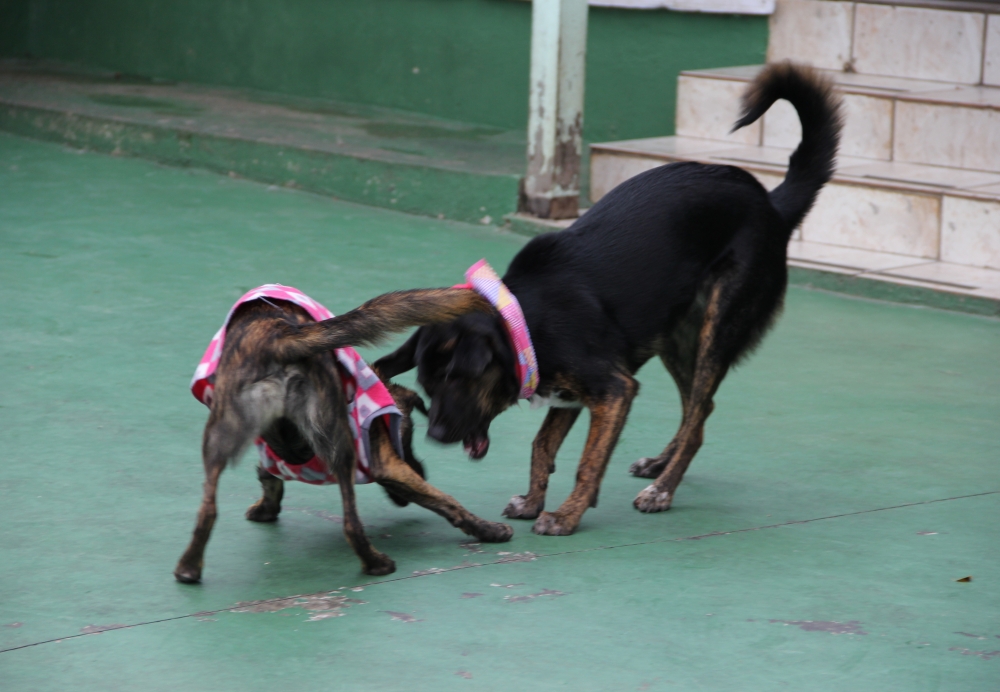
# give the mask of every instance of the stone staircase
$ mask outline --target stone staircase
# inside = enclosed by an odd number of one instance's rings
[[[941,292],[995,306],[975,311],[998,314],[1000,305],[1000,5],[913,0],[921,7],[828,0],[780,0],[772,18],[768,59],[807,62],[827,72],[843,95],[846,121],[836,173],[789,246],[791,266]],[[770,190],[784,178],[788,158],[802,134],[794,108],[782,100],[753,126],[728,134],[738,114],[740,96],[760,65],[685,72],[679,77],[676,136],[597,144],[591,147],[591,199],[595,201],[623,180],[662,163],[692,160],[737,165],[753,173]]]

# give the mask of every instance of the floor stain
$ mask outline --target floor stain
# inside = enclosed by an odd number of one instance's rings
[[[965,632],[958,631],[954,633],[962,636],[984,640],[988,638],[988,636],[979,635]]]
[[[19,628],[23,626],[23,623],[19,622],[15,622],[7,624],[6,623],[5,627],[12,628]]]
[[[317,510],[304,507],[286,507],[285,511],[298,511],[308,515],[323,519],[338,524],[342,524],[343,520],[341,516],[321,510]]]
[[[533,561],[537,559],[537,555],[529,551],[521,553],[506,553],[502,552],[497,554],[501,556],[499,563],[520,562]]]
[[[425,570],[421,570],[413,571],[412,574],[414,576],[423,576],[442,573],[448,570],[442,568],[433,567]]]
[[[110,624],[108,625],[88,625],[80,629],[82,634],[94,634],[117,629],[129,628],[131,625],[121,624]]]
[[[484,594],[476,592],[465,592],[461,594],[461,599],[471,599],[484,596]]]
[[[506,588],[512,588],[526,584],[524,583],[503,584],[495,583],[490,584],[491,587]]]
[[[239,602],[231,612],[246,613],[265,613],[276,612],[292,608],[300,608],[311,614],[307,621],[316,621],[344,615],[344,610],[355,604],[363,604],[367,602],[342,595],[337,592],[331,592],[326,594],[312,595],[301,595],[285,598],[243,602]]]
[[[844,634],[867,635],[866,631],[862,630],[860,621],[854,620],[846,622],[824,621],[790,621],[771,619],[769,623],[781,623],[787,625],[794,625],[805,631],[815,631],[826,632],[834,634]]]
[[[958,651],[963,655],[980,657],[984,660],[989,660],[996,657],[1000,657],[1000,650],[990,651],[978,651],[957,647],[951,647],[948,651]]]
[[[509,603],[524,602],[533,600],[542,597],[557,597],[565,595],[567,593],[555,590],[544,589],[540,592],[533,594],[514,596],[507,596],[503,599]]]
[[[391,619],[407,623],[420,622],[424,620],[418,619],[407,613],[385,610],[387,611],[381,611],[390,615]]]
[[[455,675],[461,677],[465,679],[472,679],[472,674],[468,672],[463,670],[458,670],[460,671],[456,671]]]
[[[485,554],[485,552],[482,548],[480,542],[467,542],[463,543],[459,543],[459,547],[467,551],[466,555],[471,554]]]

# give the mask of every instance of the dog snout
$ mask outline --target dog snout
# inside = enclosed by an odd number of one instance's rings
[[[447,427],[443,424],[437,423],[429,426],[427,434],[429,437],[439,442],[445,443],[448,435]]]

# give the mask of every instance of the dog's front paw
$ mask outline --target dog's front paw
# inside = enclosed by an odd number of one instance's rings
[[[542,512],[534,524],[532,529],[533,533],[540,535],[558,536],[569,535],[575,532],[578,525],[578,520],[574,521],[558,512]]]
[[[276,521],[280,512],[280,508],[276,509],[270,506],[263,500],[258,500],[256,503],[249,507],[245,514],[246,519],[256,522],[263,523],[267,523]]]
[[[475,527],[473,535],[480,541],[490,543],[500,543],[509,541],[513,535],[514,531],[510,525],[497,522],[484,521]]]
[[[664,511],[670,509],[673,493],[658,489],[655,484],[651,484],[638,494],[633,503],[636,509],[642,512],[649,513]]]
[[[375,550],[375,555],[365,561],[363,567],[363,572],[368,575],[373,576],[382,576],[390,574],[396,571],[396,566],[394,561],[386,555]]]
[[[539,516],[544,506],[544,502],[529,502],[528,496],[518,495],[512,497],[507,507],[503,510],[502,515],[510,518],[519,519],[535,519]]]
[[[645,457],[639,459],[630,466],[629,473],[634,476],[645,478],[654,478],[658,477],[666,465],[666,461],[658,457]]]

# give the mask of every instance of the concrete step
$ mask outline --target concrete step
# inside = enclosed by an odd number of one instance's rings
[[[794,239],[807,244],[800,247],[826,248],[828,252],[853,257],[851,277],[921,287],[979,299],[1000,301],[1000,254],[1000,174],[913,164],[886,162],[841,156],[833,181],[825,187]],[[641,172],[671,162],[684,161],[736,165],[754,174],[768,190],[782,182],[791,148],[744,146],[710,140],[676,136],[591,145],[591,199],[596,201],[621,182]],[[886,266],[866,264],[857,259],[867,257],[891,262]],[[822,264],[816,255],[799,255],[795,259]],[[912,266],[914,271],[903,275],[896,271]],[[837,262],[822,260],[832,267]]]
[[[827,69],[870,75],[932,80],[964,84],[1000,86],[1000,4],[985,2],[943,2],[939,0],[852,2],[821,0],[777,0],[776,9],[770,20],[768,61],[791,59]]]
[[[845,123],[841,152],[844,156],[1000,173],[1000,87],[980,86],[839,72],[825,69],[825,74],[834,80],[844,99]],[[763,66],[747,66],[683,72],[678,79],[677,135],[748,145],[795,147],[802,136],[795,110],[785,101],[777,102],[758,123],[730,135],[729,131],[738,116],[740,95]]]
[[[824,188],[797,236],[811,241],[983,267],[1000,269],[1000,174],[891,162],[879,162],[851,157],[840,157],[833,181]],[[667,137],[591,145],[591,199],[596,201],[616,185],[638,173],[668,162],[689,161],[735,165],[752,172],[769,190],[782,181],[791,149],[774,147],[736,146],[684,137]]]
[[[964,297],[994,302],[996,307],[992,314],[1000,314],[1000,270],[975,267],[890,253],[870,251],[802,240],[791,240],[788,253],[790,266],[836,274],[857,279],[864,279],[917,288],[923,288],[957,297]]]
[[[524,134],[394,110],[251,91],[132,79],[110,73],[78,72],[33,62],[1,61],[0,66],[0,130],[114,154],[139,156],[170,164],[196,166],[279,185],[295,187],[348,200],[418,214],[491,224],[516,210],[518,183],[526,162]]]

